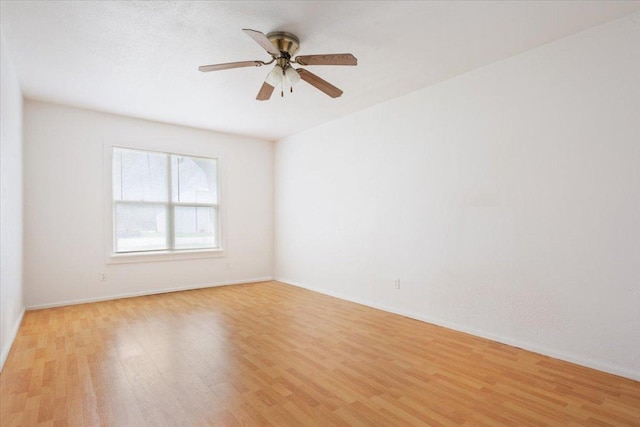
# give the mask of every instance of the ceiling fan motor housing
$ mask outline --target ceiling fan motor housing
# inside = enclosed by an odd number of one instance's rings
[[[287,32],[279,31],[268,33],[267,37],[282,54],[289,59],[298,51],[300,45],[299,40],[295,35]]]

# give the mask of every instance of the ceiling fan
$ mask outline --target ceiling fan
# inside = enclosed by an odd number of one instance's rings
[[[286,90],[293,92],[293,87],[298,81],[303,80],[333,98],[341,96],[343,91],[316,75],[302,68],[294,69],[292,64],[298,64],[303,66],[316,65],[357,65],[357,59],[351,53],[316,55],[304,55],[293,58],[300,45],[299,40],[296,36],[288,32],[278,31],[272,32],[266,35],[259,31],[248,29],[242,29],[245,33],[260,45],[273,58],[267,62],[257,60],[226,63],[200,66],[198,71],[205,72],[236,68],[268,65],[275,62],[275,66],[267,76],[255,99],[262,101],[269,100],[275,87],[279,86],[283,97]]]

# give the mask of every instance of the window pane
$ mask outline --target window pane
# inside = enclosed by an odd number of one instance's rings
[[[189,207],[179,206],[174,209],[175,233],[175,248],[180,249],[203,248],[213,248],[218,246],[217,231],[216,208],[208,207]]]
[[[155,204],[117,203],[115,215],[116,239],[116,252],[122,252],[143,251],[168,249],[167,238],[167,205]]]
[[[167,154],[161,153],[114,148],[113,153],[113,190],[114,200],[137,201],[167,201],[168,197],[167,184]]]
[[[122,149],[116,148],[114,146],[112,154],[112,178],[113,200],[122,200]]]
[[[173,198],[175,202],[198,203],[218,203],[217,184],[217,162],[213,159],[207,159],[174,155],[172,158],[172,186]]]

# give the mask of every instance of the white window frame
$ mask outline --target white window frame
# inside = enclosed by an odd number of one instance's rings
[[[105,234],[106,264],[165,261],[217,257],[225,256],[224,246],[224,203],[223,168],[224,162],[221,155],[212,151],[200,151],[187,149],[176,152],[175,145],[183,145],[178,142],[164,141],[155,141],[151,143],[129,143],[105,141],[103,159],[105,198]],[[217,161],[217,174],[218,198],[217,203],[206,203],[176,202],[170,197],[166,203],[168,208],[167,227],[169,246],[173,247],[173,232],[174,228],[173,219],[173,210],[174,206],[201,207],[211,206],[217,208],[217,234],[218,248],[156,250],[115,253],[116,243],[115,207],[117,203],[128,203],[124,201],[116,201],[113,197],[113,173],[112,168],[114,148],[118,148],[167,154],[169,169],[167,175],[169,182],[169,191],[171,191],[171,155],[179,156],[212,159]],[[158,202],[147,202],[153,204]]]

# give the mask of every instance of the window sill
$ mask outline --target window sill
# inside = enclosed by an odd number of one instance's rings
[[[148,262],[171,261],[220,257],[225,255],[224,250],[220,249],[205,249],[201,250],[167,251],[163,251],[144,253],[139,252],[135,253],[110,254],[107,260],[107,264],[136,263]]]

